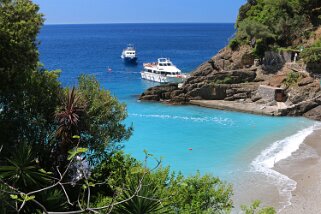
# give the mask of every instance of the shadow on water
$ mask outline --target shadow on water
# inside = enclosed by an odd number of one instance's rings
[[[138,66],[138,62],[137,61],[133,62],[124,61],[123,64],[124,62],[125,67],[131,67],[129,68],[137,67]]]

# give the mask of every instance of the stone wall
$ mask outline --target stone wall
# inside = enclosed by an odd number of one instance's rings
[[[285,62],[292,62],[292,57],[293,59],[292,55],[292,52],[286,51],[280,51],[280,55],[281,55]]]
[[[273,101],[277,99],[277,101],[286,101],[284,100],[285,96],[284,89],[280,88],[263,85],[260,85],[258,89],[257,94],[258,96],[263,97],[261,98],[269,101]]]

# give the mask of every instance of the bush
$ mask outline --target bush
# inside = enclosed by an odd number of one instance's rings
[[[214,81],[214,84],[232,84],[233,82],[233,78],[230,76],[225,76],[227,77],[223,77],[225,78],[221,80],[222,79],[218,79]]]
[[[321,63],[321,47],[310,47],[312,48],[307,48],[302,51],[301,55],[300,55],[303,60],[306,64],[311,63]]]
[[[92,177],[96,180],[104,181],[103,178],[107,179],[105,185],[97,187],[99,191],[94,187],[92,193],[100,196],[93,199],[94,205],[107,205],[111,198],[113,189],[122,189],[116,200],[120,201],[130,197],[135,191],[139,184],[138,179],[144,175],[144,178],[142,187],[135,197],[123,204],[116,207],[115,212],[124,213],[145,213],[147,212],[140,212],[143,207],[151,213],[208,213],[229,212],[232,207],[232,186],[221,181],[221,180],[210,175],[201,176],[199,173],[194,176],[186,177],[180,174],[171,173],[169,168],[162,168],[152,171],[144,167],[144,166],[128,156],[124,156],[122,153],[118,153],[108,164],[103,164],[93,171]],[[123,165],[123,170],[118,169]]]
[[[241,208],[244,213],[245,214],[276,214],[276,212],[274,208],[272,207],[266,207],[262,208],[260,207],[261,203],[260,201],[256,200],[250,206],[242,205]]]
[[[230,39],[229,46],[233,51],[234,51],[238,48],[240,44],[239,41],[235,38],[231,40]]]
[[[261,59],[264,57],[265,52],[268,48],[268,45],[267,47],[266,42],[261,39],[258,39],[256,42],[255,48],[253,50],[253,54],[257,57]]]
[[[296,72],[292,72],[288,73],[288,74],[285,80],[284,81],[284,82],[286,86],[290,86],[297,83],[299,80],[301,76],[300,73]]]
[[[193,176],[186,178],[179,176],[169,184],[170,188],[170,192],[172,192],[172,197],[171,201],[173,210],[178,211],[175,213],[229,213],[233,207],[231,198],[232,194],[232,188],[230,185],[226,184],[219,179],[209,175],[202,176],[201,177],[199,173]]]

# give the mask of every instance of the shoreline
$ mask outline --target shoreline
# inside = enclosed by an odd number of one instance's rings
[[[246,103],[233,101],[215,100],[191,100],[190,99],[189,104],[207,108],[222,110],[226,110],[231,111],[240,112],[259,115],[274,116],[281,116],[281,112],[279,111],[282,109],[275,106],[272,106],[260,105],[252,103]]]
[[[272,169],[279,173],[286,176],[290,179],[295,182],[295,186],[294,190],[290,191],[291,195],[290,204],[283,209],[281,209],[280,213],[285,214],[298,214],[303,213],[310,214],[318,213],[321,209],[321,138],[321,129],[319,128],[314,130],[312,134],[308,135],[300,145],[298,149],[294,152],[288,158],[278,161]],[[279,208],[280,202],[274,206]]]
[[[248,204],[254,200],[259,199],[264,206],[273,206],[280,214],[312,214],[319,213],[321,209],[321,125],[318,120],[309,119],[315,122],[311,128],[314,128],[311,132],[298,142],[291,142],[291,147],[294,144],[295,149],[291,148],[287,148],[284,152],[289,153],[284,159],[276,157],[270,167],[263,166],[269,171],[268,174],[272,175],[272,181],[278,179],[279,184],[272,184],[266,181],[271,179],[271,177],[264,181],[257,182],[257,179],[266,179],[267,175],[261,170],[254,169],[256,181],[248,177],[250,186],[242,187],[243,193],[248,191],[245,187],[252,188],[255,186],[255,191],[250,193],[257,197],[238,194],[246,199],[236,203],[236,209],[231,213],[240,213],[238,206],[242,204]],[[258,108],[257,104],[254,105],[228,101],[220,100],[191,100],[187,105],[197,106],[205,108],[232,111],[260,115],[281,117],[280,108],[273,106],[267,106],[267,108]],[[310,128],[306,128],[293,135],[287,137],[281,140],[282,141],[292,137],[294,141],[298,140],[300,132]],[[271,146],[277,142],[272,142]],[[281,188],[276,187],[281,184]],[[173,104],[171,103],[162,102],[168,104]],[[269,147],[262,152],[271,148]],[[259,186],[263,184],[264,187]]]

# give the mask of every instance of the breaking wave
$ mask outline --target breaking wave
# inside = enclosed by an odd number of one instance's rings
[[[262,173],[267,176],[272,183],[277,185],[279,193],[281,197],[286,199],[285,202],[282,202],[283,207],[281,210],[290,205],[291,205],[292,191],[296,189],[297,182],[293,180],[286,176],[272,169],[276,163],[291,156],[295,151],[299,149],[300,146],[309,135],[313,133],[313,131],[317,128],[318,124],[311,126],[302,130],[291,136],[285,138],[281,140],[275,142],[269,147],[261,152],[261,154],[257,157],[255,159],[251,164],[252,168],[255,172]]]
[[[181,120],[197,122],[210,122],[217,123],[223,125],[232,125],[234,124],[233,120],[229,118],[213,117],[196,117],[182,116],[168,115],[150,114],[129,114],[129,116],[147,118],[151,118],[166,119],[177,120]]]

